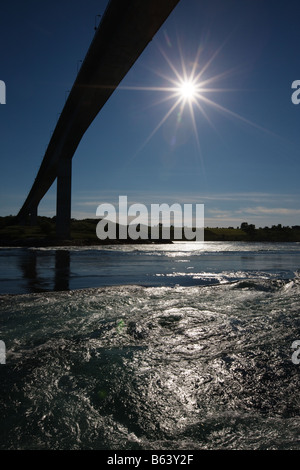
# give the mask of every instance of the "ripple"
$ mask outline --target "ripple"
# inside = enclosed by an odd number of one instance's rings
[[[8,354],[6,367],[1,368],[1,406],[4,422],[9,422],[11,426],[0,426],[1,448],[20,449],[251,449],[299,449],[298,435],[300,400],[298,391],[300,386],[299,369],[291,361],[291,345],[299,332],[299,285],[297,280],[277,282],[269,278],[258,282],[240,281],[236,283],[211,286],[175,287],[160,287],[123,286],[65,292],[6,297],[0,301],[1,318]]]

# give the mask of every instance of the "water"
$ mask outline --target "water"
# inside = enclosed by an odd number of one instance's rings
[[[0,449],[128,449],[168,450],[189,449],[299,449],[300,399],[300,366],[292,360],[292,343],[300,338],[299,298],[300,290],[300,244],[262,244],[216,242],[212,243],[178,243],[171,245],[109,246],[105,248],[39,249],[0,249],[0,338],[6,344],[6,364],[0,365]]]

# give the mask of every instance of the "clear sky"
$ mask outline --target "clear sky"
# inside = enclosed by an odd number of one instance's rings
[[[97,205],[106,202],[117,204],[119,195],[127,195],[129,202],[149,203],[205,203],[205,226],[238,226],[244,221],[260,226],[277,224],[300,225],[299,182],[300,106],[292,103],[292,82],[300,78],[300,55],[299,0],[181,0],[175,9],[100,112],[84,136],[73,158],[72,201],[72,218],[96,217]],[[0,155],[1,161],[0,184],[0,215],[17,214],[31,187],[68,93],[72,86],[79,66],[93,38],[96,15],[103,13],[108,2],[104,0],[12,0],[1,3],[0,30],[0,79],[6,83],[6,105],[0,105]],[[174,96],[174,79],[177,83],[185,72],[187,77],[194,76],[196,95],[175,107],[180,95]],[[39,215],[55,216],[56,182],[39,205]]]

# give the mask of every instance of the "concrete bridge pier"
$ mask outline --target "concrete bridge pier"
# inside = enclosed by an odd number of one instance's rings
[[[57,238],[62,239],[70,239],[71,211],[71,186],[72,164],[72,158],[60,158],[58,163],[57,176],[57,188],[56,211],[56,232]]]
[[[29,215],[30,221],[30,226],[36,226],[37,224],[37,218],[38,210],[38,206],[34,206],[36,207],[31,208]]]

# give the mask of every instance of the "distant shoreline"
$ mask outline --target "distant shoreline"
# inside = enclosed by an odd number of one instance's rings
[[[55,218],[38,217],[37,226],[23,225],[19,225],[13,215],[6,217],[0,217],[0,247],[28,247],[83,246],[129,245],[136,244],[162,244],[173,243],[173,241],[188,241],[184,237],[180,240],[174,238],[174,228],[170,227],[170,239],[165,239],[160,235],[159,239],[152,240],[149,227],[149,235],[148,239],[141,239],[133,240],[129,238],[125,240],[112,239],[100,240],[96,234],[96,226],[100,219],[95,219],[71,220],[71,236],[69,240],[61,240],[55,237]],[[243,222],[240,227],[235,228],[231,227],[226,228],[222,227],[208,227],[204,228],[204,242],[219,241],[256,242],[300,242],[300,225],[296,225],[291,227],[285,227],[280,224],[271,227],[257,228],[254,225]],[[118,234],[119,228],[117,224],[116,233]]]

